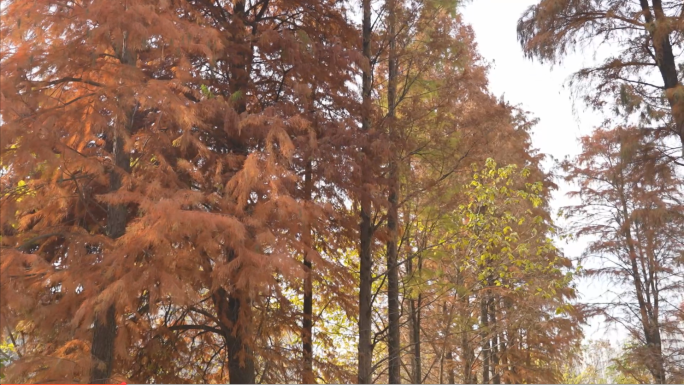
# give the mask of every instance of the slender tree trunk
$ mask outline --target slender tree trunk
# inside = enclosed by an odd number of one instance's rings
[[[460,324],[460,345],[463,365],[462,370],[462,381],[466,384],[471,384],[477,381],[476,375],[473,374],[474,352],[470,344],[470,340],[472,329],[470,325],[471,314],[470,305],[470,301],[468,293],[464,293],[459,296],[460,306],[459,322]],[[462,285],[462,280],[460,275],[457,271],[456,285]]]
[[[105,313],[104,320],[101,314],[95,314],[91,351],[92,363],[90,371],[90,383],[96,384],[109,383],[113,368],[114,354],[114,345],[116,337],[116,310],[114,304],[110,304]],[[115,166],[109,172],[110,185],[109,192],[115,192],[122,188],[123,173],[130,173],[130,153],[125,151],[125,137],[123,132],[114,133],[114,138],[112,142],[112,159]],[[113,239],[121,237],[126,232],[128,209],[126,204],[109,204],[107,208],[107,236]],[[125,32],[119,52],[117,52],[121,63],[128,66],[135,66],[137,60],[136,53],[127,49],[127,36]],[[138,107],[137,102],[124,125],[130,133],[132,129]]]
[[[664,83],[665,93],[671,108],[675,130],[679,137],[682,145],[682,157],[684,157],[684,88],[679,81],[677,66],[670,38],[669,28],[668,24],[672,21],[668,21],[663,9],[662,0],[652,0],[653,6],[653,11],[652,13],[648,0],[640,0],[640,3],[646,24],[653,24],[655,28],[649,30],[651,40],[655,53],[656,62]]]
[[[499,359],[501,367],[501,380],[504,384],[508,382],[508,378],[507,373],[510,369],[509,365],[507,348],[510,342],[511,336],[509,332],[510,329],[506,327],[506,318],[508,315],[509,309],[506,298],[501,298],[499,305],[499,316],[497,321],[502,323],[499,329],[499,343],[500,347],[499,352]]]
[[[358,353],[358,384],[367,384],[371,382],[372,371],[372,352],[373,348],[371,340],[371,318],[372,306],[371,302],[372,298],[371,292],[372,278],[371,273],[372,263],[371,248],[372,230],[370,220],[370,204],[367,198],[362,203],[360,233],[360,265],[359,318],[358,324],[359,330]]]
[[[469,326],[470,321],[469,300],[466,294],[462,296],[461,325],[461,348],[463,364],[463,383],[468,384],[476,383],[476,378],[473,374],[473,370],[472,370],[474,359],[474,352],[470,345],[470,337],[472,329]]]
[[[309,251],[307,250],[304,255],[304,264],[306,271],[304,282],[303,327],[302,333],[303,355],[304,360],[302,374],[302,383],[309,384],[315,383],[315,378],[313,372],[313,353],[312,349],[313,323],[312,304],[313,300],[312,285],[313,277],[312,266],[312,262],[309,256]],[[312,189],[313,185],[312,176],[312,162],[310,158],[306,163],[304,189],[305,200],[310,201],[312,197]],[[311,235],[311,228],[310,223],[306,220],[303,236],[303,242],[306,248],[312,248]]]
[[[452,350],[448,350],[446,354],[446,364],[448,384],[455,384],[455,380],[454,363],[453,354]]]
[[[420,334],[421,316],[421,308],[420,310],[422,296],[420,294],[417,300],[411,299],[409,302],[411,322],[410,323],[411,331],[410,329],[412,364],[412,383],[417,384],[422,383],[422,369],[421,346]]]
[[[632,277],[640,313],[640,317],[647,346],[652,359],[647,361],[647,365],[650,371],[657,383],[662,384],[666,383],[666,378],[664,366],[664,360],[662,356],[662,348],[659,328],[657,322],[649,313],[648,305],[643,293],[643,283],[637,265],[637,254],[634,248],[633,239],[631,235],[631,230],[627,227],[626,234],[626,238],[630,255],[632,272]],[[625,211],[627,206],[622,204]]]
[[[450,384],[454,382],[454,375],[453,354],[450,341],[451,337],[451,330],[453,307],[449,312],[448,310],[447,301],[445,301],[442,308],[442,312],[444,316],[444,339],[442,355],[440,366],[440,375],[439,382],[444,384],[444,372],[446,369],[447,375],[447,380]]]
[[[90,373],[90,383],[96,384],[109,383],[112,372],[114,356],[114,344],[116,336],[116,312],[114,304],[109,304],[103,320],[100,314],[95,315],[91,353],[93,361]],[[108,205],[107,234],[110,238],[115,239],[125,234],[127,211],[126,204]],[[113,144],[113,155],[115,166],[125,172],[130,172],[130,156],[124,150],[124,138],[120,135],[116,135]],[[117,191],[122,185],[122,177],[119,170],[113,169],[110,173],[110,191]]]
[[[236,113],[241,114],[246,111],[246,92],[249,84],[251,68],[253,57],[253,49],[250,35],[246,27],[250,24],[248,18],[245,1],[243,0],[235,0],[233,8],[233,16],[231,19],[231,40],[233,41],[235,52],[229,63],[229,72],[230,76],[229,87],[232,96],[234,96]]]
[[[504,383],[506,383],[507,379],[506,371],[510,369],[508,365],[507,350],[507,343],[505,342],[503,336],[505,335],[502,333],[499,338],[501,347],[500,352],[500,358],[502,370],[503,374],[501,378]]]
[[[666,383],[666,378],[659,327],[657,321],[653,322],[653,314],[649,315],[650,303],[647,303],[643,291],[644,286],[638,266],[638,256],[635,246],[635,241],[632,235],[631,222],[631,214],[627,206],[627,201],[622,186],[619,186],[618,191],[620,198],[622,209],[622,214],[625,219],[624,228],[624,234],[630,259],[632,278],[639,307],[639,312],[646,342],[649,351],[653,358],[647,361],[647,366],[657,383],[662,384]],[[622,175],[619,175],[619,183],[622,183]]]
[[[316,382],[313,370],[313,352],[312,348],[313,330],[313,265],[309,254],[312,247],[312,227],[307,216],[304,220],[304,227],[302,236],[303,244],[307,250],[304,253],[304,266],[305,270],[303,308],[302,335],[303,360],[302,377],[302,383],[311,384]],[[304,180],[304,199],[307,204],[310,204],[313,198],[313,184],[312,153],[308,153],[308,158],[306,162]],[[310,99],[310,106],[309,111],[314,131],[318,134],[317,125],[317,121],[315,111],[315,84],[312,84],[312,91]]]
[[[409,303],[409,325],[410,329],[409,333],[411,350],[411,367],[412,371],[411,376],[411,380],[413,384],[418,384],[422,383],[422,370],[421,347],[420,333],[421,315],[421,309],[420,311],[422,295],[419,294],[417,299],[410,298]],[[420,256],[415,271],[413,266],[414,260],[414,256],[407,259],[407,272],[409,276],[411,276],[421,269],[421,265]]]
[[[516,327],[509,322],[506,323],[505,343],[502,343],[502,361],[506,369],[515,376],[516,372],[516,368],[509,363],[508,355],[514,356],[515,350],[519,345],[518,341],[518,335]],[[505,310],[505,317],[510,318],[513,311],[513,304],[511,298],[504,298],[503,301],[502,306]],[[510,375],[504,375],[504,381],[511,383],[505,378]],[[512,353],[507,352],[509,348],[514,350]]]
[[[498,338],[497,319],[496,313],[497,309],[495,300],[492,295],[489,300],[490,306],[489,313],[490,319],[491,353],[491,363],[493,376],[492,377],[492,382],[495,384],[501,384],[501,378],[499,370],[499,354],[498,350],[499,342]]]
[[[230,384],[250,384],[255,382],[255,365],[252,350],[247,341],[250,337],[246,326],[250,325],[251,311],[251,299],[246,292],[234,288],[227,293],[222,287],[216,292],[217,296],[215,303],[220,319],[228,325],[224,330],[224,337],[228,353],[228,361]],[[233,59],[229,61],[229,89],[234,102],[234,107],[237,114],[241,115],[247,111],[247,91],[249,86],[253,52],[251,37],[247,26],[250,24],[244,0],[235,0],[233,6],[233,16],[230,21],[231,38],[235,50]],[[234,250],[228,250],[228,263],[235,258]],[[238,152],[247,151],[243,148],[235,148]],[[241,269],[238,267],[234,274],[239,275]]]
[[[652,305],[649,306],[651,322],[653,333],[652,339],[655,352],[654,356],[656,360],[655,366],[659,372],[659,377],[664,381],[666,376],[664,366],[665,368],[664,359],[662,353],[662,343],[660,330],[659,313],[659,298],[660,293],[658,273],[661,269],[657,258],[652,233],[647,235],[647,249],[649,274],[648,276],[648,285],[651,289],[652,293]]]
[[[398,256],[398,175],[397,132],[395,110],[397,79],[396,35],[396,0],[387,0],[388,12],[389,46],[388,109],[389,137],[392,145],[389,168],[390,170],[388,199],[389,203],[387,219],[389,238],[387,245],[388,302],[388,348],[389,358],[388,379],[390,384],[401,384],[400,366],[400,316],[399,293],[399,278],[397,262]]]
[[[373,346],[371,341],[372,289],[372,262],[371,248],[373,233],[371,221],[371,201],[368,189],[364,186],[361,196],[360,229],[360,242],[359,257],[360,261],[359,314],[358,326],[359,330],[358,351],[358,370],[357,375],[359,384],[366,384],[372,382],[372,354]],[[362,36],[362,49],[363,55],[367,62],[362,75],[362,133],[367,134],[370,130],[371,96],[371,52],[370,48],[371,38],[371,11],[370,0],[362,0],[363,15]],[[370,178],[365,164],[362,169],[362,183],[367,184]],[[367,163],[369,152],[368,147],[364,143],[362,150]]]
[[[490,367],[490,342],[488,334],[489,334],[488,297],[486,292],[483,292],[480,302],[481,312],[481,317],[480,321],[481,325],[482,363],[482,383],[489,383]]]

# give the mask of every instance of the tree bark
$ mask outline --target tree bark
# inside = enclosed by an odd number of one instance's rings
[[[422,369],[421,346],[420,334],[421,314],[420,305],[421,307],[421,295],[419,295],[417,300],[412,299],[409,301],[411,322],[410,323],[411,328],[410,332],[411,340],[412,366],[412,383],[417,384],[422,383]]]
[[[303,362],[302,379],[302,383],[307,384],[311,384],[315,383],[315,378],[313,372],[313,355],[312,344],[313,320],[312,305],[313,301],[312,290],[312,262],[309,256],[309,252],[307,249],[304,254],[305,279],[304,280],[304,297],[303,310],[302,333]],[[310,159],[306,163],[304,189],[304,198],[307,202],[311,200],[313,183],[312,178],[312,163]],[[312,248],[311,235],[311,227],[309,221],[305,220],[303,239],[304,246],[308,249]]]
[[[234,44],[234,54],[229,61],[229,74],[230,76],[229,89],[235,103],[235,109],[238,114],[244,113],[247,107],[246,92],[249,84],[251,68],[253,59],[253,48],[250,35],[246,27],[250,24],[248,18],[245,1],[243,0],[236,0],[233,6],[234,14],[231,20],[231,31],[232,35],[231,39]],[[255,19],[254,23],[258,22]]]
[[[371,201],[368,189],[364,186],[370,181],[366,165],[362,167],[362,180],[364,187],[361,193],[360,230],[360,240],[359,257],[360,261],[359,304],[359,314],[358,327],[359,331],[358,348],[358,370],[357,375],[359,384],[369,384],[372,380],[372,354],[373,346],[371,340],[372,292],[372,260],[371,249],[373,233],[371,221]],[[370,131],[371,91],[371,78],[372,74],[370,45],[371,41],[371,11],[370,0],[362,0],[363,11],[362,34],[362,53],[367,62],[362,75],[362,130],[365,135]],[[362,150],[364,161],[368,161],[369,149],[364,143]]]
[[[656,63],[664,83],[665,94],[671,109],[675,130],[680,139],[682,146],[682,157],[684,157],[684,88],[679,81],[677,67],[670,38],[669,23],[663,9],[662,0],[653,0],[653,12],[651,12],[650,6],[648,0],[639,0],[646,23],[653,26],[649,31],[655,55]]]
[[[470,338],[472,330],[470,323],[470,318],[471,314],[469,293],[465,292],[459,296],[459,301],[461,302],[460,315],[460,345],[463,363],[462,374],[464,384],[471,384],[477,381],[476,375],[473,375],[473,363],[475,359],[473,350],[470,345]],[[463,284],[459,273],[457,272],[456,284],[461,285]]]
[[[215,302],[220,319],[228,325],[224,330],[224,337],[227,347],[230,384],[254,384],[256,374],[253,353],[247,341],[249,337],[245,325],[249,325],[249,319],[251,315],[251,301],[248,294],[234,288],[228,293],[222,288],[215,292],[218,296]],[[234,54],[229,62],[229,88],[236,113],[240,116],[247,111],[247,91],[249,86],[251,69],[253,57],[253,45],[248,27],[250,24],[244,0],[235,0],[233,4],[233,15],[230,19],[231,40],[233,44]],[[235,254],[233,250],[228,250],[228,262],[234,259]],[[246,318],[239,323],[241,313]],[[240,152],[244,152],[245,148],[236,148]],[[240,274],[240,269],[238,268],[235,274]]]
[[[93,362],[90,373],[90,383],[95,384],[104,384],[109,383],[112,371],[114,354],[114,345],[116,334],[116,313],[114,305],[110,305],[107,310],[103,321],[98,315],[95,321],[91,351]]]
[[[449,349],[446,354],[446,359],[447,365],[446,363],[447,375],[448,380],[447,383],[450,384],[455,384],[455,376],[454,367],[453,352]]]
[[[114,304],[109,304],[103,320],[100,314],[95,315],[91,353],[93,361],[90,374],[90,383],[97,384],[109,383],[113,367],[114,353],[114,346],[116,335],[116,312]],[[125,233],[127,217],[127,207],[124,203],[119,205],[108,205],[107,228],[107,235],[114,240]],[[124,138],[120,135],[116,135],[113,144],[113,155],[115,166],[125,172],[130,172],[130,155],[124,151]],[[114,169],[110,173],[110,192],[118,191],[122,185],[122,178],[118,170]]]
[[[657,317],[652,314],[650,303],[647,302],[643,292],[644,285],[639,271],[637,258],[638,256],[635,246],[635,241],[632,235],[632,230],[631,213],[627,206],[627,200],[622,185],[618,187],[622,209],[622,214],[625,219],[624,228],[624,234],[630,260],[632,278],[639,307],[640,320],[643,328],[646,344],[653,359],[646,362],[647,367],[655,379],[656,383],[662,384],[666,383],[666,375],[664,367],[664,360],[662,354],[662,348],[660,332],[657,321]],[[622,175],[619,175],[619,183],[623,184]]]
[[[224,288],[220,288],[212,294],[212,298],[218,317],[221,322],[220,326],[228,352],[228,359],[229,379],[231,384],[255,384],[255,367],[252,349],[244,340],[245,334],[245,329],[244,324],[239,323],[241,311],[249,311],[249,298],[239,290],[232,290],[230,296]]]
[[[489,383],[490,373],[490,346],[489,333],[488,298],[487,294],[483,292],[482,297],[480,300],[481,316],[480,322],[481,326],[481,330],[482,360],[482,384]]]
[[[112,372],[114,357],[114,346],[116,335],[116,313],[115,304],[109,304],[103,320],[101,314],[95,314],[91,351],[92,363],[90,371],[90,383],[96,384],[109,383]],[[130,153],[125,151],[125,134],[117,131],[112,142],[112,159],[115,166],[109,172],[110,185],[109,192],[115,192],[122,188],[123,173],[130,173]],[[107,209],[107,236],[115,240],[125,234],[128,214],[127,204],[108,204]],[[136,54],[126,49],[126,36],[124,32],[121,49],[118,53],[120,62],[124,65],[135,66],[137,59]],[[123,124],[127,127],[126,131],[131,131],[138,107],[137,103],[132,110],[128,121]]]
[[[370,220],[370,204],[368,199],[364,198],[362,203],[360,231],[360,264],[359,317],[358,326],[359,330],[358,353],[358,384],[367,384],[371,382],[372,371],[372,352],[373,348],[371,340],[371,328],[372,296],[371,292],[372,278],[371,274],[372,262],[371,250],[372,230]]]
[[[497,320],[496,311],[497,311],[496,302],[492,295],[489,300],[490,307],[489,312],[490,320],[491,352],[492,380],[494,384],[501,384],[501,378],[499,370],[499,355],[498,348],[499,344],[497,324]]]
[[[448,310],[447,301],[444,301],[442,308],[442,313],[444,317],[444,339],[442,355],[440,366],[440,373],[439,382],[444,384],[444,372],[446,369],[448,383],[454,383],[454,370],[452,346],[450,341],[451,337],[451,331],[453,306],[451,310]]]
[[[417,299],[410,298],[409,303],[409,323],[410,329],[409,333],[412,359],[411,366],[412,369],[411,380],[413,384],[418,384],[422,383],[422,370],[421,347],[420,335],[421,313],[420,309],[422,296],[419,294]],[[415,271],[413,266],[414,256],[407,259],[407,271],[409,276],[413,275]],[[419,256],[418,266],[416,266],[416,270],[420,270],[421,264],[420,258]]]
[[[651,289],[652,304],[649,299],[648,311],[653,332],[651,339],[654,347],[655,353],[654,355],[656,360],[655,364],[656,370],[659,374],[659,378],[665,381],[666,378],[664,358],[662,354],[662,342],[661,338],[659,317],[660,301],[660,288],[658,272],[662,270],[656,256],[656,246],[654,245],[652,233],[647,235],[647,252],[648,260],[647,264],[649,272],[646,278],[647,284]]]
[[[388,301],[388,352],[389,356],[388,379],[389,384],[401,384],[400,366],[400,329],[399,278],[397,262],[398,256],[398,190],[397,133],[395,118],[397,78],[396,35],[396,0],[387,0],[388,12],[389,52],[388,95],[388,116],[387,114],[389,136],[392,147],[390,155],[389,173],[389,182],[387,223],[389,235],[387,246]]]

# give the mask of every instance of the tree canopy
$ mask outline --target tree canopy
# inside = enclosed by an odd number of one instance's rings
[[[530,56],[558,60],[576,39],[621,35],[622,57],[577,75],[600,84],[588,98],[598,107],[614,102],[621,117],[644,110],[644,126],[616,125],[584,139],[582,156],[563,164],[565,178],[579,182],[580,205],[564,209],[575,227],[563,230],[556,225],[550,203],[556,175],[541,166],[545,156],[530,145],[534,116],[488,91],[486,62],[478,54],[472,29],[462,20],[458,2],[440,0],[351,2],[300,0],[7,0],[2,2],[0,89],[0,380],[15,383],[403,383],[552,383],[585,377],[568,369],[567,363],[582,361],[582,323],[598,314],[628,325],[632,340],[612,362],[610,376],[624,380],[675,382],[682,378],[682,306],[674,302],[682,292],[683,211],[681,161],[668,145],[671,137],[684,137],[681,115],[682,68],[671,69],[682,40],[681,4],[655,1],[647,13],[615,1],[542,1],[520,19],[519,37]],[[578,302],[576,275],[607,274],[629,293],[607,306],[593,309]],[[585,255],[607,261],[599,270],[582,269],[563,253],[558,242],[567,231],[598,236]],[[659,69],[666,86],[652,87],[645,78],[650,67]]]

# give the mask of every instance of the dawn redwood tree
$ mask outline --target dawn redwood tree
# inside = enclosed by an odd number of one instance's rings
[[[126,376],[140,362],[152,360],[161,370],[136,373],[169,382],[181,382],[183,363],[194,351],[174,348],[190,342],[184,333],[209,333],[221,336],[230,382],[254,382],[259,343],[251,319],[275,315],[260,306],[269,297],[252,295],[274,290],[282,276],[294,280],[303,270],[290,251],[294,236],[286,236],[301,208],[289,195],[294,174],[289,161],[295,153],[290,134],[307,132],[302,87],[313,72],[313,63],[325,69],[318,77],[319,92],[333,90],[332,102],[344,97],[345,70],[354,56],[340,43],[349,31],[341,8],[318,2],[305,17],[284,25],[280,18],[299,11],[299,6],[265,2],[225,4],[224,8],[188,1],[160,2],[91,1],[79,3],[9,2],[3,13],[17,22],[3,25],[2,89],[3,235],[3,330],[29,323],[36,342],[33,358],[14,365],[16,378],[34,375],[36,366],[47,365],[41,376],[78,379],[81,358],[70,360],[78,365],[54,365],[61,358],[87,352],[91,321],[96,313],[117,321],[114,371]],[[115,216],[125,223],[125,233],[108,225]],[[308,37],[326,33],[328,44],[313,42]],[[112,329],[114,323],[102,319],[104,325]],[[300,55],[313,50],[321,55]],[[107,346],[103,358],[112,357]]]
[[[664,146],[661,150],[665,155],[678,157],[676,149],[680,149],[680,157],[684,157],[684,91],[681,53],[684,48],[684,8],[680,0],[647,0],[631,1],[609,0],[542,0],[527,10],[518,22],[518,36],[526,55],[544,60],[560,62],[565,54],[585,45],[593,44],[597,47],[603,44],[611,53],[596,66],[582,69],[575,75],[576,80],[586,84],[585,94],[587,102],[599,108],[607,102],[614,102],[621,109],[620,113],[638,113],[643,121],[657,123],[654,129],[664,136],[674,136],[681,146]]]
[[[160,169],[139,167],[142,163],[157,155],[159,140],[191,129],[197,109],[187,101],[198,98],[183,83],[190,76],[186,53],[190,47],[208,47],[211,33],[201,33],[197,26],[179,19],[169,4],[94,1],[76,4],[43,2],[8,2],[2,14],[14,22],[3,24],[2,91],[2,161],[8,186],[24,186],[3,195],[3,296],[3,328],[15,328],[18,323],[28,323],[42,345],[36,345],[33,365],[46,365],[48,370],[40,372],[45,380],[55,380],[69,370],[76,380],[84,366],[59,365],[59,351],[64,346],[73,351],[87,352],[82,342],[91,340],[87,331],[93,319],[95,324],[92,340],[93,368],[89,379],[95,382],[110,381],[117,319],[125,308],[135,308],[142,290],[134,285],[121,292],[127,267],[121,258],[136,259],[140,251],[132,253],[123,237],[129,216],[139,210],[142,200],[159,200],[144,181],[154,174],[159,187],[177,180],[171,167],[159,156]],[[137,136],[144,128],[150,129],[149,135]],[[165,44],[158,39],[162,34],[170,41]],[[131,178],[132,168],[139,179]],[[160,54],[166,47],[167,55]],[[55,324],[60,332],[55,335]]]
[[[368,143],[363,143],[360,150],[363,157],[361,167],[361,185],[359,201],[360,205],[359,244],[358,252],[359,258],[359,287],[358,340],[357,344],[358,356],[357,383],[362,384],[372,383],[372,345],[371,341],[372,325],[372,268],[373,264],[372,247],[374,227],[372,221],[371,191],[368,185],[372,176],[369,171],[371,152]],[[372,77],[374,65],[371,43],[372,39],[371,8],[371,0],[362,0],[361,51],[364,59],[361,66],[362,76],[361,96],[362,102],[360,114],[361,124],[361,136],[369,137],[372,126]]]
[[[622,1],[542,0],[523,15],[518,24],[519,39],[528,56],[557,62],[572,49],[589,45],[610,47],[601,64],[578,71],[572,81],[582,87],[587,102],[594,107],[614,111],[627,127],[599,128],[593,134],[582,139],[583,151],[580,156],[564,163],[569,180],[577,182],[580,188],[575,193],[582,203],[567,209],[575,221],[572,229],[579,233],[597,237],[584,254],[589,260],[599,262],[601,267],[587,270],[588,275],[608,276],[624,290],[606,305],[595,309],[609,321],[623,324],[637,343],[629,347],[628,358],[649,370],[653,382],[663,383],[680,371],[673,362],[681,361],[681,348],[674,341],[681,340],[681,328],[672,320],[677,318],[672,296],[681,291],[681,266],[676,256],[681,248],[681,167],[684,150],[684,93],[681,55],[684,42],[684,7],[681,1],[657,0]]]
[[[610,322],[616,322],[627,328],[636,344],[629,349],[628,357],[634,364],[648,369],[654,383],[669,383],[672,373],[680,373],[682,357],[681,344],[684,332],[678,319],[680,311],[676,302],[684,289],[683,268],[680,258],[684,249],[684,187],[674,165],[666,159],[653,155],[658,151],[648,139],[649,133],[634,127],[617,127],[613,129],[598,129],[593,134],[582,139],[582,154],[563,163],[568,181],[576,183],[578,189],[571,194],[579,198],[579,204],[564,208],[566,215],[573,220],[570,230],[578,236],[592,236],[584,257],[595,262],[585,271],[588,276],[605,276],[625,291],[616,293],[605,305],[596,305],[594,311],[603,316]]]
[[[387,19],[388,48],[387,94],[387,108],[388,138],[391,145],[389,159],[387,223],[388,239],[386,252],[387,258],[388,334],[388,384],[401,384],[400,367],[400,314],[398,260],[398,205],[399,193],[398,188],[399,180],[397,158],[400,151],[397,147],[398,128],[396,122],[397,84],[398,80],[397,35],[397,15],[398,9],[396,0],[387,0],[386,5],[388,14]]]

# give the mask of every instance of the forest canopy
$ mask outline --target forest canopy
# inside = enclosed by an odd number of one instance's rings
[[[544,168],[545,156],[530,144],[535,116],[489,91],[487,62],[478,54],[474,32],[461,16],[460,2],[448,0],[321,0],[2,0],[0,70],[0,383],[602,383],[677,383],[684,380],[684,194],[682,62],[684,8],[676,1],[641,0],[641,6],[608,0],[541,0],[519,19],[518,38],[529,57],[560,61],[578,39],[615,39],[623,49],[621,57],[576,73],[577,86],[592,107],[611,111],[612,117],[581,141],[581,156]],[[582,326],[595,317],[627,328],[630,338],[617,353],[601,342],[585,342]],[[609,304],[583,304],[577,293],[578,278],[602,276],[615,283],[624,293]],[[576,186],[577,204],[561,210],[568,227],[558,226],[550,201],[560,177]],[[562,253],[562,240],[585,236],[593,240],[580,259]]]

